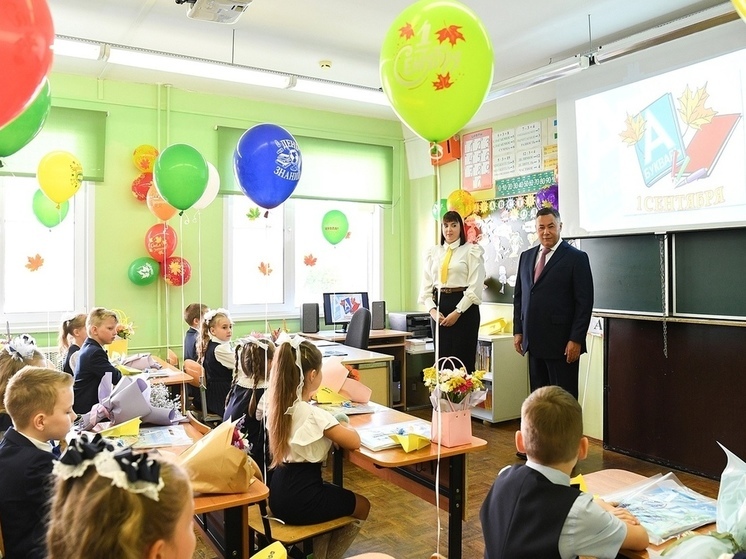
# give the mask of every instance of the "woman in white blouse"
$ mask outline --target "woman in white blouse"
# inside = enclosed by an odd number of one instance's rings
[[[441,243],[429,249],[426,255],[423,285],[420,298],[431,316],[431,324],[437,345],[437,357],[456,357],[462,362],[468,372],[474,372],[480,316],[479,307],[481,303],[485,277],[483,250],[479,245],[467,242],[463,220],[457,211],[447,211],[442,218]]]

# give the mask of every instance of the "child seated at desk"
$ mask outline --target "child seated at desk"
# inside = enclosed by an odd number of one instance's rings
[[[250,445],[251,454],[264,478],[268,479],[267,473],[268,441],[264,422],[257,415],[257,406],[267,387],[268,373],[270,369],[275,350],[274,344],[269,339],[257,339],[253,337],[249,337],[240,339],[236,349],[236,372],[226,404],[223,420],[228,421],[244,417],[242,431],[246,435]]]
[[[13,420],[14,427],[9,429],[0,445],[0,520],[7,558],[46,559],[45,536],[49,493],[53,464],[59,454],[59,447],[54,447],[52,441],[63,440],[71,428],[75,415],[72,408],[73,400],[73,378],[68,374],[51,369],[26,366],[9,380],[4,400],[5,406]],[[79,510],[82,503],[76,502],[70,504]]]
[[[65,319],[62,324],[60,329],[58,341],[58,353],[60,357],[64,356],[64,360],[62,370],[70,375],[74,375],[75,366],[77,362],[78,357],[77,353],[81,348],[87,336],[86,324],[87,314],[79,314],[71,318]]]
[[[485,559],[508,559],[522,557],[556,557],[564,559],[582,556],[614,559],[621,548],[643,550],[649,545],[648,534],[632,514],[623,509],[614,507],[570,486],[570,475],[578,460],[586,458],[589,440],[583,436],[582,409],[574,397],[558,386],[547,386],[536,390],[524,401],[521,411],[521,428],[516,434],[516,448],[527,455],[527,463],[506,467],[499,473],[482,506],[480,516],[485,542]]]
[[[73,441],[54,468],[56,483],[47,538],[50,559],[106,558],[129,559],[157,558],[180,559],[191,559],[195,549],[196,541],[193,525],[194,503],[189,478],[181,467],[160,457],[156,458],[145,453],[134,455],[131,450],[115,452],[98,434],[91,442],[84,435]]]
[[[0,442],[4,434],[12,425],[12,421],[3,404],[6,388],[10,379],[26,365],[30,365],[42,367],[46,366],[46,360],[44,356],[36,347],[34,338],[27,334],[23,334],[0,346]]]
[[[313,539],[314,553],[327,559],[340,559],[353,541],[369,513],[370,503],[366,498],[351,491],[323,481],[321,467],[333,443],[344,449],[354,450],[360,448],[360,437],[354,429],[340,423],[331,413],[309,404],[312,393],[319,389],[322,379],[322,357],[319,349],[299,336],[278,346],[268,389],[268,426],[273,472],[270,482],[269,504],[273,515],[289,524],[302,525],[314,524],[350,515],[360,520]]]
[[[183,359],[197,361],[198,357],[197,350],[197,344],[200,333],[200,326],[203,320],[204,315],[209,309],[206,305],[198,303],[192,303],[185,308],[184,315],[184,319],[189,327],[184,337],[183,348]]]
[[[118,383],[121,378],[121,373],[109,360],[103,346],[112,343],[116,337],[118,317],[113,311],[100,307],[96,307],[89,313],[86,323],[88,335],[79,353],[78,361],[74,370],[75,380],[74,385],[75,401],[74,408],[77,413],[82,415],[90,411],[93,406],[98,403],[98,387],[106,372],[112,372],[112,384]]]
[[[220,308],[206,312],[201,325],[201,334],[198,343],[198,360],[204,368],[206,380],[206,396],[208,412],[216,414],[222,418],[224,414],[226,401],[232,382],[235,364],[235,357],[230,343],[233,325],[227,310]]]

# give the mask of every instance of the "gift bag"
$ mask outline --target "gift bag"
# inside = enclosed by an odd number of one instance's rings
[[[224,422],[195,443],[179,456],[179,461],[189,473],[194,493],[242,493],[248,491],[254,477],[253,463],[245,452],[232,445],[234,431],[237,421]]]
[[[471,443],[472,429],[470,411],[467,409],[447,412],[440,412],[440,423],[441,445],[447,447],[453,447]],[[431,429],[431,440],[436,443],[438,442],[439,431],[438,416],[439,412],[433,409]]]

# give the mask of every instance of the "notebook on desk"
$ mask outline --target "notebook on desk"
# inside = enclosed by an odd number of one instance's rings
[[[412,433],[430,437],[431,433],[431,427],[430,423],[423,420],[416,420],[394,423],[380,427],[365,427],[356,429],[361,439],[361,445],[373,451],[377,451],[400,446],[400,444],[389,435]]]

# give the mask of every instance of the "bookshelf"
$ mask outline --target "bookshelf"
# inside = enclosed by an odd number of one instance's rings
[[[499,335],[495,336],[480,336],[478,340],[476,368],[488,371],[484,380],[488,393],[486,400],[478,406],[471,409],[472,417],[492,423],[514,419],[520,417],[520,409],[522,404],[529,392],[528,370],[527,359],[518,354],[513,347],[513,335]]]

